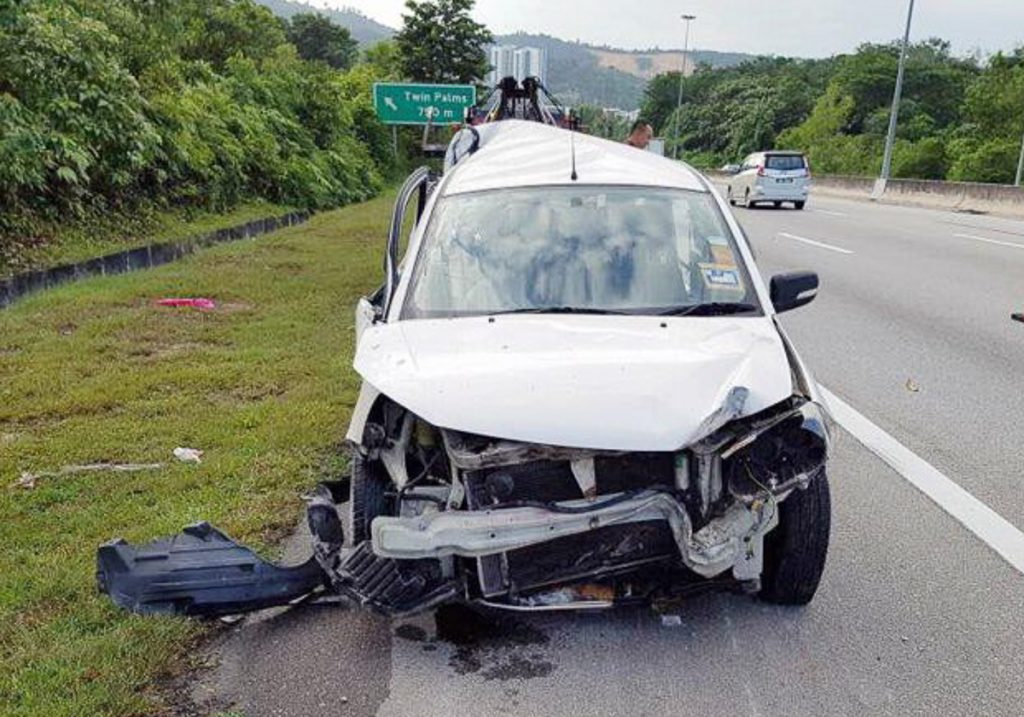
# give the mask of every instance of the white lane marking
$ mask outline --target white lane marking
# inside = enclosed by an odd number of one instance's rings
[[[821,242],[803,237],[784,232],[779,232],[779,235],[790,239],[828,250],[834,251],[839,253],[849,255],[854,253],[853,251],[842,248]]]
[[[827,389],[821,389],[833,416],[840,425],[871,451],[1001,556],[1019,572],[1024,573],[1024,533],[909,449]]]
[[[846,213],[828,210],[817,208],[812,208],[812,212],[838,217],[847,217],[850,216]]]
[[[1024,244],[1021,244],[992,239],[968,234],[954,234],[955,237],[1009,247],[1020,249],[1024,249]]]

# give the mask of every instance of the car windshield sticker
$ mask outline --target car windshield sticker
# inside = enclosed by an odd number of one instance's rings
[[[743,291],[742,281],[738,270],[735,265],[722,264],[700,264],[699,267],[707,289],[730,290],[741,292]]]
[[[710,257],[713,264],[731,267],[735,267],[735,258],[727,240],[723,237],[717,236],[710,236],[706,239],[711,255]]]

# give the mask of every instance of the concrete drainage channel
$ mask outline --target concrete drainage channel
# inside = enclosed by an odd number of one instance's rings
[[[312,211],[302,210],[278,216],[265,218],[195,236],[181,241],[160,243],[114,253],[75,263],[61,265],[47,269],[23,273],[0,281],[0,308],[5,308],[23,296],[69,282],[93,276],[119,274],[154,267],[177,260],[202,248],[225,242],[253,238],[279,229],[305,223],[312,215]]]

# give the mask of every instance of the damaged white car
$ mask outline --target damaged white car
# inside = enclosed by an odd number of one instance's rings
[[[629,147],[537,123],[510,120],[461,131],[449,148],[443,177],[421,169],[408,178],[397,199],[385,256],[385,283],[358,306],[355,368],[364,381],[347,435],[352,451],[350,478],[323,485],[309,501],[314,558],[296,569],[271,566],[204,523],[177,536],[138,548],[116,541],[99,549],[99,584],[121,606],[138,611],[219,614],[282,604],[313,591],[329,591],[388,614],[407,614],[457,600],[516,610],[600,608],[637,601],[651,602],[706,588],[737,588],[772,602],[804,605],[814,596],[825,564],[830,526],[828,422],[817,387],[778,323],[777,314],[812,301],[819,279],[808,271],[762,280],[749,245],[724,202],[701,175],[680,164]]]

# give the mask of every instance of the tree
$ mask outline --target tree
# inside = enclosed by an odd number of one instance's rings
[[[257,5],[253,0],[180,0],[180,11],[186,16],[184,43],[180,54],[186,59],[205,60],[218,70],[224,67],[228,59],[237,55],[254,59],[261,59],[271,56],[278,46],[286,42],[284,21],[274,16],[268,8]]]
[[[402,59],[403,74],[413,81],[447,83],[479,83],[486,74],[489,68],[484,46],[492,40],[492,36],[485,26],[475,21],[469,16],[476,0],[407,0],[406,4],[409,14],[403,15],[404,27],[395,37]]]
[[[382,80],[401,80],[403,71],[401,54],[397,45],[393,40],[382,40],[364,50],[363,57],[366,64],[373,67]]]
[[[291,18],[287,31],[288,40],[297,47],[300,58],[311,61],[321,61],[335,69],[350,69],[358,59],[358,43],[352,38],[348,29],[333,23],[327,17],[314,13],[300,13]]]

